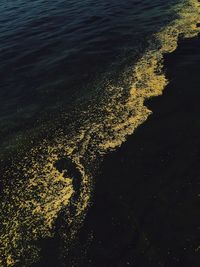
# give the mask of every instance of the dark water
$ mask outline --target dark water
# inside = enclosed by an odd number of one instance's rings
[[[91,258],[92,266],[126,266],[149,267],[160,266],[169,267],[174,266],[178,267],[199,266],[200,262],[199,246],[200,240],[200,222],[199,207],[200,203],[199,194],[200,187],[199,178],[200,174],[199,165],[200,150],[199,97],[199,91],[200,37],[192,40],[181,40],[177,51],[165,57],[165,62],[167,77],[171,82],[166,88],[162,96],[147,101],[146,105],[153,110],[153,115],[114,153],[106,158],[97,182],[95,199],[93,207],[89,211],[84,227],[81,231],[86,240],[88,232],[92,231],[94,238],[85,258],[84,266],[87,266],[87,260]],[[83,246],[84,241],[80,240],[79,247]]]
[[[115,266],[158,267],[189,266],[198,262],[197,255],[189,251],[185,259],[188,265],[184,265],[180,260],[185,244],[179,236],[187,233],[187,230],[178,231],[178,227],[187,228],[186,224],[175,223],[183,218],[174,210],[175,224],[172,217],[163,216],[177,202],[189,209],[182,201],[183,195],[174,195],[173,191],[182,185],[178,176],[178,183],[166,192],[159,178],[163,157],[168,159],[168,152],[162,157],[171,142],[179,142],[173,138],[166,147],[159,144],[159,137],[155,138],[157,120],[150,121],[144,129],[140,128],[132,141],[128,141],[115,155],[107,157],[99,174],[99,166],[108,151],[117,149],[138,126],[147,119],[149,112],[144,106],[143,101],[150,96],[160,95],[165,86],[159,65],[165,52],[172,52],[176,47],[178,33],[190,33],[190,14],[196,24],[196,12],[186,5],[179,15],[175,4],[189,2],[193,6],[195,1],[131,0],[84,0],[26,1],[22,0],[8,1],[2,0],[0,4],[0,99],[1,185],[0,218],[2,225],[0,232],[0,266],[68,267],[77,266]],[[190,250],[199,249],[195,237],[196,227],[189,235],[195,242],[188,245]],[[168,67],[173,66],[169,80],[174,79],[176,68],[180,67],[179,74],[183,71],[181,66],[168,62]],[[165,111],[165,101],[172,104],[177,95],[164,99],[158,108],[162,112],[162,103]],[[174,228],[167,239],[162,231],[171,231],[164,220],[168,220]],[[153,35],[163,29],[169,30],[158,38]],[[136,81],[138,93],[134,95],[133,77]],[[158,127],[159,135],[165,136],[164,132]],[[152,79],[154,93],[148,83]],[[168,187],[173,179],[169,173]],[[176,161],[177,167],[186,161]],[[134,66],[138,66],[138,72],[133,72]],[[168,169],[164,169],[166,181]],[[175,244],[171,245],[171,239],[175,238]],[[174,202],[169,202],[172,193]],[[170,169],[176,168],[171,162]],[[154,140],[153,146],[148,138]],[[153,203],[159,197],[159,203]],[[189,229],[193,227],[189,221]],[[185,177],[185,187],[188,181]],[[157,229],[157,215],[159,225]]]
[[[1,1],[0,6],[1,17],[0,22],[0,46],[1,56],[0,77],[1,81],[0,102],[1,142],[5,140],[5,136],[15,134],[25,126],[36,121],[47,109],[51,112],[62,104],[66,107],[79,97],[95,90],[94,85],[89,85],[97,79],[101,80],[101,76],[133,64],[137,54],[142,52],[147,43],[148,37],[173,18],[173,11],[168,9],[173,1],[105,1],[49,1],[27,1],[17,0],[15,1]]]

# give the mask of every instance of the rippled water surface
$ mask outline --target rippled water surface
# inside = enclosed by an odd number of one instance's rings
[[[1,139],[7,134],[11,134],[24,124],[30,124],[30,120],[35,122],[44,110],[54,108],[64,102],[65,107],[81,96],[95,90],[95,85],[89,85],[97,79],[102,79],[100,75],[107,75],[125,66],[133,64],[136,54],[141,52],[146,45],[148,37],[173,17],[173,11],[168,9],[174,1],[138,1],[134,0],[130,1],[97,1],[93,0],[87,1],[63,1],[59,0],[53,1],[25,1],[21,0],[7,1],[2,0],[0,4],[1,17],[0,39],[1,59],[0,74],[1,84],[0,99],[1,107],[0,114],[1,130]]]
[[[176,48],[179,35],[187,37],[197,36],[199,29],[196,25],[199,20],[199,3],[195,0],[145,0],[141,1],[135,0],[84,0],[26,1],[22,0],[8,1],[2,0],[0,4],[0,100],[1,186],[0,217],[2,224],[0,231],[0,266],[66,266],[68,257],[72,260],[68,266],[76,266],[76,253],[71,257],[71,250],[81,227],[84,227],[84,220],[92,201],[95,190],[95,182],[96,172],[105,154],[118,148],[135,129],[147,119],[151,112],[144,104],[145,99],[160,95],[168,82],[163,72],[163,54],[173,52]],[[83,247],[86,251],[87,244]]]

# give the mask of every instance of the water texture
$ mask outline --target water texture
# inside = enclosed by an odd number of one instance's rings
[[[174,51],[177,46],[178,37],[182,34],[186,39],[195,36],[200,32],[197,26],[199,19],[199,2],[194,0],[178,1],[100,1],[53,1],[49,3],[40,0],[32,2],[22,1],[2,1],[0,5],[2,15],[0,19],[1,26],[0,33],[1,65],[0,69],[1,81],[0,101],[1,105],[0,113],[2,154],[1,152],[2,169],[1,220],[0,240],[2,244],[0,251],[0,265],[5,266],[29,266],[40,258],[40,250],[39,241],[44,238],[54,237],[57,219],[62,217],[59,232],[63,241],[62,254],[67,254],[67,248],[73,240],[84,221],[84,217],[91,202],[96,170],[100,161],[106,153],[119,147],[134,130],[147,119],[151,112],[144,104],[145,99],[160,95],[168,82],[162,70],[163,55]]]

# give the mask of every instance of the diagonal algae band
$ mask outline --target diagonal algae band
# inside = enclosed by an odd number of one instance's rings
[[[0,232],[0,266],[14,266],[18,264],[22,266],[28,266],[38,259],[40,251],[36,241],[54,235],[55,223],[61,211],[64,211],[66,224],[71,230],[63,235],[67,242],[73,238],[86,213],[91,198],[92,184],[91,166],[97,161],[98,156],[104,155],[107,151],[115,149],[123,143],[127,136],[133,133],[136,128],[146,120],[151,113],[144,105],[144,101],[148,98],[160,95],[168,82],[162,70],[163,54],[173,52],[177,47],[178,38],[181,34],[185,38],[196,36],[200,30],[196,25],[200,20],[200,11],[199,2],[195,0],[186,0],[175,6],[178,18],[153,36],[154,40],[147,50],[134,67],[128,95],[124,95],[124,88],[110,85],[104,88],[102,98],[90,105],[82,113],[76,127],[74,126],[67,132],[62,130],[56,131],[54,139],[50,141],[44,140],[28,152],[26,156],[17,163],[13,163],[4,175],[8,178],[12,178],[10,183],[4,186],[0,206],[1,227]],[[62,159],[66,159],[69,164],[64,161],[62,168],[58,167]]]

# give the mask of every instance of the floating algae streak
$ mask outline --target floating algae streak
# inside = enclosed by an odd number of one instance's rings
[[[5,184],[1,200],[0,259],[0,266],[29,266],[38,259],[40,251],[36,241],[55,235],[55,223],[61,211],[67,227],[62,229],[69,229],[61,234],[67,243],[73,239],[77,230],[83,220],[90,202],[92,187],[92,176],[91,167],[96,163],[99,156],[103,156],[107,151],[115,149],[125,141],[127,135],[132,134],[137,127],[147,119],[151,112],[143,105],[146,98],[160,95],[168,82],[162,72],[163,54],[173,52],[176,48],[179,35],[189,38],[199,34],[199,29],[196,25],[200,21],[199,8],[199,1],[191,0],[182,2],[175,6],[178,18],[152,37],[154,41],[135,65],[133,70],[128,95],[123,87],[109,85],[103,90],[102,97],[95,101],[98,105],[92,104],[82,111],[80,117],[76,120],[78,127],[74,124],[68,127],[68,132],[61,129],[56,131],[53,141],[44,140],[28,152],[26,156],[17,163],[13,162],[8,171],[5,171],[5,177],[12,178],[10,183]]]

